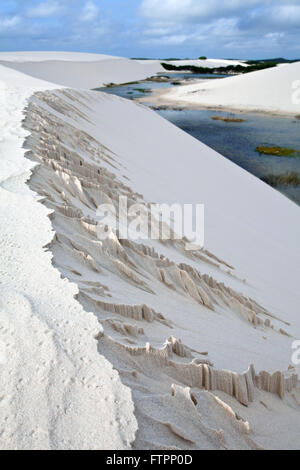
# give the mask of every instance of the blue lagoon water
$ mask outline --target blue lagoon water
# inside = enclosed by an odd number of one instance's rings
[[[157,113],[194,137],[220,153],[230,160],[259,178],[271,175],[280,175],[289,172],[296,172],[300,179],[300,157],[283,157],[260,155],[255,150],[258,145],[287,147],[300,150],[300,119],[248,113],[237,114],[221,111],[199,110],[157,109]],[[169,82],[144,81],[126,85],[100,89],[102,91],[130,99],[144,97],[157,89],[167,88],[175,86],[172,81],[181,79],[215,79],[219,77],[215,75],[210,76],[206,75],[183,73],[161,74],[169,77],[173,80]],[[295,202],[300,205],[300,186],[277,186],[276,189],[280,191]],[[242,118],[244,122],[236,123],[212,120],[213,116],[235,117]]]

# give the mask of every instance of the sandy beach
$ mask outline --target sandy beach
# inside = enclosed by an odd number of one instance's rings
[[[221,80],[200,80],[190,84],[183,84],[171,89],[157,89],[150,95],[136,100],[142,103],[150,103],[155,107],[164,107],[176,109],[204,109],[221,110],[233,112],[241,112],[262,113],[281,116],[299,116],[299,100],[297,92],[297,82],[296,78],[299,74],[300,67],[300,63],[299,62],[289,65],[283,65],[274,69],[255,72],[240,76],[231,77]]]

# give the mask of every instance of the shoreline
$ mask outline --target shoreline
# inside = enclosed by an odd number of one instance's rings
[[[300,119],[300,110],[298,115],[288,112],[264,109],[239,108],[219,105],[218,106],[196,103],[191,103],[178,99],[167,99],[166,96],[171,94],[169,88],[161,88],[152,90],[154,91],[146,97],[136,98],[132,101],[142,104],[149,104],[152,109],[157,110],[161,109],[178,110],[176,111],[185,110],[206,110],[228,112],[239,114],[255,114],[278,117]]]

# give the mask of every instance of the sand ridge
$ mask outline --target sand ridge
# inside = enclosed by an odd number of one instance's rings
[[[79,292],[76,297],[86,311],[93,311],[105,330],[97,336],[99,352],[105,355],[118,371],[122,380],[132,391],[139,428],[134,446],[138,448],[233,448],[256,449],[262,447],[249,423],[240,418],[226,402],[226,394],[247,407],[258,408],[261,393],[273,393],[289,407],[285,397],[298,392],[296,370],[256,373],[253,366],[243,373],[219,369],[212,361],[210,351],[200,352],[186,342],[188,334],[183,342],[178,335],[187,329],[185,318],[173,317],[169,309],[165,312],[166,302],[176,294],[177,306],[184,305],[192,328],[194,315],[202,314],[203,328],[207,328],[205,320],[215,312],[222,315],[226,312],[236,315],[234,322],[245,322],[246,329],[257,328],[281,336],[279,324],[287,324],[254,300],[217,281],[204,270],[220,271],[231,285],[235,268],[209,251],[190,253],[193,263],[177,263],[158,253],[154,247],[120,239],[114,233],[105,241],[97,240],[95,210],[102,201],[118,204],[118,194],[126,194],[131,203],[144,200],[143,196],[121,181],[115,172],[122,171],[123,162],[110,148],[93,137],[86,129],[93,123],[92,110],[108,98],[96,93],[64,90],[50,93],[37,93],[29,104],[25,124],[30,133],[25,145],[29,150],[27,157],[40,163],[30,181],[30,187],[43,196],[45,204],[54,211],[50,218],[56,235],[48,248],[52,251],[54,264],[64,276],[78,285]],[[184,253],[181,241],[170,242],[173,251]],[[210,408],[209,418],[202,419],[203,406]],[[194,407],[200,412],[191,420]],[[203,274],[193,267],[198,263]],[[218,397],[218,392],[224,393],[222,401]],[[165,242],[160,242],[163,253]]]

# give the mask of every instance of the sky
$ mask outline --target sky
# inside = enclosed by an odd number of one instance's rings
[[[132,0],[0,0],[0,51],[48,50],[90,52],[130,57],[169,58],[169,57],[194,58],[204,55],[208,57],[221,58],[259,59],[274,57],[300,58],[300,0]]]

